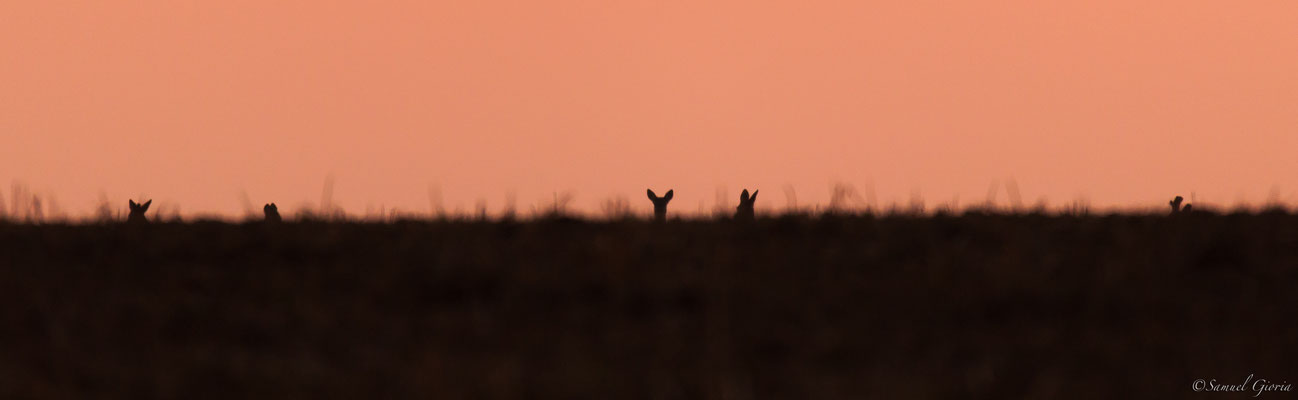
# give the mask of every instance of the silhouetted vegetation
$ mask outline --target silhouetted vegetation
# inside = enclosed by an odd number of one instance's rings
[[[934,216],[814,214],[762,217],[750,221],[669,219],[664,224],[638,219],[598,222],[562,216],[563,199],[557,197],[551,215],[533,220],[453,220],[370,223],[287,220],[281,223],[170,222],[67,225],[0,223],[0,398],[596,398],[600,399],[749,398],[1159,398],[1220,397],[1239,393],[1192,393],[1193,379],[1241,380],[1248,375],[1298,382],[1298,311],[1298,217],[1281,211],[1251,214],[1142,215],[943,213]]]

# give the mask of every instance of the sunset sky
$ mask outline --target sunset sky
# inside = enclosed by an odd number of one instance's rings
[[[642,213],[652,209],[643,190],[675,190],[672,212],[711,210],[723,188],[732,207],[741,188],[762,189],[758,210],[774,211],[786,206],[784,188],[791,185],[803,207],[828,201],[832,182],[850,183],[884,204],[920,197],[931,206],[956,200],[963,206],[985,201],[989,188],[1014,179],[1028,204],[1044,198],[1054,206],[1084,198],[1094,207],[1160,207],[1175,193],[1224,206],[1275,200],[1298,205],[1298,1],[1143,1],[566,1],[47,1],[13,1],[0,6],[0,192],[8,203],[13,182],[56,200],[71,214],[91,213],[102,194],[124,210],[127,198],[148,199],[194,214],[241,215],[246,203],[277,202],[286,214],[320,203],[326,176],[335,179],[334,202],[355,214],[380,206],[427,213],[430,184],[439,188],[446,208],[471,210],[480,198],[495,212],[512,192],[523,212],[570,191],[580,210],[596,212],[604,199],[623,195]]]

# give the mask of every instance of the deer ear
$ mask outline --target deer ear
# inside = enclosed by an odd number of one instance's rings
[[[755,190],[752,194],[749,199],[750,202],[755,202],[758,194],[759,190]]]
[[[744,189],[741,194],[740,198],[740,202],[743,203],[748,201],[749,197],[749,192],[745,189]]]
[[[128,199],[128,204],[129,206],[132,210],[138,207],[138,205],[132,200]]]
[[[673,190],[669,190],[665,195],[663,198],[666,200],[670,201],[673,197],[674,193],[673,194]]]
[[[151,204],[152,200],[150,200],[146,202],[141,206],[141,211],[147,211],[147,210]]]
[[[653,200],[657,200],[658,198],[654,192],[650,189],[647,189],[647,195],[649,199]]]

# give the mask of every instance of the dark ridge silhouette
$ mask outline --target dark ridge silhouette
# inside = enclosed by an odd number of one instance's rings
[[[277,205],[274,203],[269,203],[264,206],[263,209],[265,216],[265,222],[281,222],[282,218],[278,212]]]
[[[673,190],[669,189],[663,197],[658,197],[651,189],[647,189],[647,195],[653,204],[654,206],[654,217],[656,221],[666,221],[667,205],[673,197]]]
[[[129,223],[149,223],[148,219],[144,215],[150,206],[152,201],[149,200],[142,204],[137,204],[132,200],[128,200],[128,204],[130,211],[127,221]]]
[[[757,198],[758,190],[755,190],[750,197],[748,190],[744,189],[741,194],[739,204],[737,207],[737,211],[735,215],[735,219],[740,220],[753,220],[755,215],[754,208],[754,204]]]
[[[1215,215],[1200,203],[1193,218],[1167,217],[1166,213],[1068,215],[988,213],[925,217],[904,212],[878,214],[802,213],[731,224],[728,218],[655,223],[646,218],[592,221],[558,218],[498,221],[472,219],[392,221],[286,219],[269,230],[216,220],[150,224],[143,229],[115,229],[98,224],[0,223],[0,341],[23,344],[0,350],[0,399],[275,398],[495,399],[499,398],[706,399],[1160,398],[1217,399],[1252,397],[1193,392],[1193,379],[1294,379],[1292,332],[1298,332],[1294,267],[1298,262],[1298,215],[1284,213]],[[1263,393],[1260,398],[1284,399],[1287,393]]]

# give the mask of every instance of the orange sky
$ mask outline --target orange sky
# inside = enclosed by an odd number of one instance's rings
[[[256,205],[275,200],[287,214],[319,202],[326,175],[336,177],[335,202],[355,214],[380,205],[422,212],[429,210],[429,184],[440,186],[446,207],[471,209],[480,197],[495,211],[512,192],[524,211],[560,192],[573,191],[577,208],[594,211],[609,196],[625,195],[644,213],[651,208],[643,189],[675,189],[674,212],[712,208],[720,185],[734,198],[742,187],[763,189],[758,210],[784,207],[783,186],[792,184],[802,205],[827,202],[831,181],[873,187],[879,202],[908,201],[916,193],[932,206],[958,198],[962,205],[983,201],[992,182],[1015,178],[1027,203],[1044,197],[1056,205],[1084,197],[1095,207],[1162,205],[1170,195],[1196,193],[1197,200],[1227,205],[1273,198],[1298,204],[1298,3],[1294,1],[978,1],[798,2],[592,1],[83,1],[11,1],[0,7],[0,183],[22,182],[74,213],[90,213],[102,192],[116,204],[143,196],[190,213],[243,213],[242,192]]]

